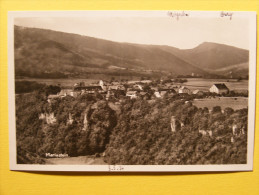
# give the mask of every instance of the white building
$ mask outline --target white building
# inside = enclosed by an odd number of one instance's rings
[[[179,92],[178,90],[179,94],[190,94],[191,90],[190,92],[190,89],[186,88],[188,87],[182,86],[183,87],[179,88]]]
[[[126,96],[131,98],[132,99],[137,98],[137,91],[128,91],[126,94]]]
[[[212,93],[223,94],[223,93],[227,94],[229,91],[229,90],[225,84],[223,83],[219,83],[221,84],[216,84],[212,85],[212,87],[208,90]]]

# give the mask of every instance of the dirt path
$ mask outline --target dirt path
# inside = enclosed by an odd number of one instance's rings
[[[65,165],[104,165],[108,164],[104,162],[103,158],[99,157],[85,156],[77,156],[79,157],[75,157],[57,158],[49,158],[44,160],[46,160],[46,164],[50,164]]]

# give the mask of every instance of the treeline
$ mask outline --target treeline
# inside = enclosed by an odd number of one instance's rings
[[[15,93],[17,94],[24,93],[28,93],[39,89],[44,87],[46,85],[32,81],[15,81]]]
[[[58,86],[48,85],[40,83],[33,81],[29,81],[23,80],[25,81],[15,81],[15,92],[16,94],[29,93],[35,91],[40,91],[41,93],[45,93],[45,95],[54,94],[56,94],[61,91],[61,88]]]

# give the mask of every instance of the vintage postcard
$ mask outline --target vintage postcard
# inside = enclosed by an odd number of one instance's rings
[[[164,11],[14,11],[8,13],[9,108],[10,170],[43,171],[96,171],[107,172],[111,171],[130,172],[229,171],[253,171],[253,158],[255,115],[256,55],[256,12],[214,11]]]

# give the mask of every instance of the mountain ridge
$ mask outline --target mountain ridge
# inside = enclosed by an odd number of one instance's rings
[[[163,45],[151,45],[131,43],[124,43],[118,42],[86,36],[44,29],[23,27],[15,26],[14,30],[15,38],[15,68],[17,76],[23,76],[36,77],[42,73],[46,72],[59,73],[71,77],[92,73],[96,74],[100,72],[112,74],[118,74],[118,71],[110,70],[109,67],[114,66],[124,69],[120,74],[132,74],[142,72],[146,74],[147,70],[151,71],[160,71],[167,72],[173,75],[182,75],[191,74],[202,75],[215,74],[203,64],[211,59],[206,58],[205,49],[199,45],[193,49],[184,50],[169,46]],[[227,45],[221,50],[231,53],[237,54],[241,52],[241,58],[233,60],[232,54],[230,61],[239,64],[245,62],[247,52]],[[223,63],[225,67],[226,62],[223,60],[217,68],[222,68]],[[216,57],[212,55],[211,61],[215,61]],[[222,55],[222,53],[219,49],[219,54]],[[202,61],[204,57],[205,62]],[[206,45],[207,43],[202,43]]]

